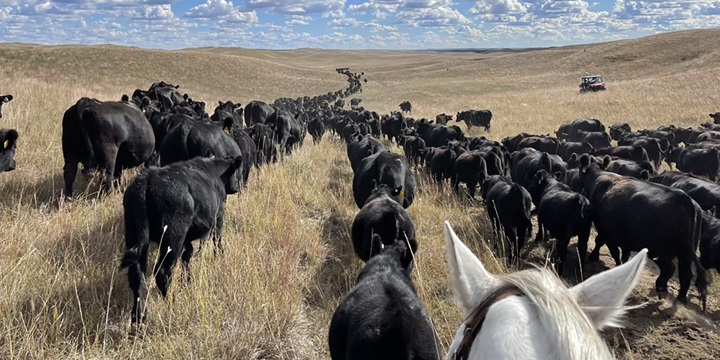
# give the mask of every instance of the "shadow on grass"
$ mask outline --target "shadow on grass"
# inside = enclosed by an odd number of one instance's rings
[[[122,214],[101,223],[84,228],[65,229],[50,248],[42,250],[45,254],[43,262],[52,267],[55,277],[47,278],[36,285],[26,284],[30,286],[47,286],[48,288],[25,292],[33,294],[16,300],[15,310],[19,314],[15,317],[18,328],[33,329],[42,335],[47,349],[60,349],[74,343],[78,351],[92,347],[114,349],[127,339],[127,325],[132,297],[127,285],[126,271],[119,269],[120,258],[124,250]]]

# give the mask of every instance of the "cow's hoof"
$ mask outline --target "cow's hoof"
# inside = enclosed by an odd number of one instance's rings
[[[657,292],[658,298],[659,300],[663,300],[667,298],[669,295],[669,293],[666,288],[665,290],[656,290]],[[682,302],[679,297],[678,300]]]
[[[130,339],[143,338],[146,332],[147,328],[147,326],[143,323],[132,323],[129,331],[128,336]]]

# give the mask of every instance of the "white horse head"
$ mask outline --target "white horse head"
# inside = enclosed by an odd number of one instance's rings
[[[471,345],[467,359],[556,359],[560,360],[591,359],[613,359],[611,352],[596,330],[606,327],[619,327],[619,321],[626,310],[623,303],[638,282],[645,264],[647,250],[643,249],[630,262],[593,276],[570,289],[553,273],[546,269],[530,269],[506,275],[491,275],[480,261],[458,237],[446,220],[445,225],[445,236],[454,293],[466,319],[489,297],[497,294],[497,289],[507,286],[516,287],[523,295],[501,297],[489,306],[481,327]],[[457,332],[448,352],[448,359],[453,359],[463,339],[468,319]]]

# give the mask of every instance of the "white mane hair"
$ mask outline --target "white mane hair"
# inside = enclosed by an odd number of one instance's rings
[[[478,306],[499,287],[510,284],[520,289],[524,296],[509,296],[491,305],[470,350],[468,359],[556,359],[560,360],[615,359],[597,331],[605,327],[619,327],[619,320],[628,308],[624,306],[625,300],[637,283],[644,267],[647,250],[643,249],[630,261],[622,265],[594,276],[575,286],[570,288],[550,270],[543,268],[530,269],[504,275],[493,275],[488,272],[476,256],[464,245],[446,221],[445,234],[455,296],[467,319]],[[462,323],[449,349],[448,359],[453,359],[453,355],[462,340],[466,322]]]

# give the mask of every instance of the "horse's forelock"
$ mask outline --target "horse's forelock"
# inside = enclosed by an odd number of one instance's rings
[[[530,301],[537,307],[533,310],[537,313],[542,326],[548,334],[556,334],[547,338],[556,339],[557,354],[559,360],[592,359],[614,359],[604,341],[597,332],[593,324],[577,302],[565,283],[549,270],[542,269],[533,269],[497,276],[504,282],[517,286]]]

